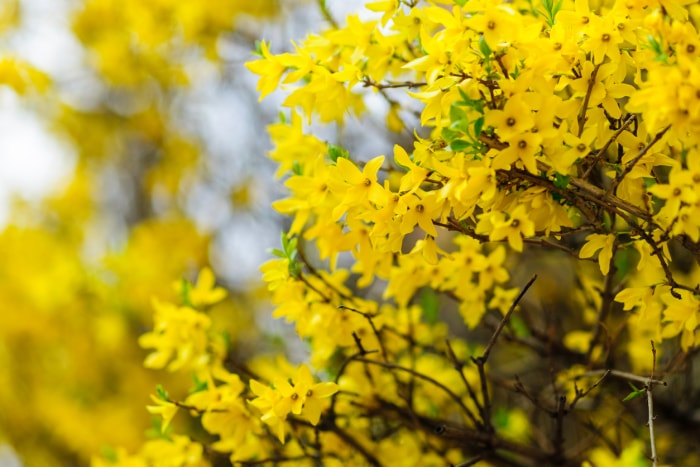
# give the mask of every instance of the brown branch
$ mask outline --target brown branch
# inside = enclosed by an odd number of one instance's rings
[[[492,350],[505,325],[509,320],[516,307],[537,278],[537,275],[533,275],[532,277],[520,292],[492,335],[482,355],[478,357],[472,357],[471,359],[477,366],[480,378],[483,403],[482,409],[486,432],[493,432],[493,427],[491,423],[491,403],[485,371],[485,366]]]
[[[458,359],[450,343],[449,338],[445,340],[448,351],[448,355],[455,369],[459,374],[464,385],[470,397],[476,406],[484,425],[488,422],[483,407],[477,397],[471,385],[466,378],[463,371],[464,363]]]
[[[653,139],[643,148],[639,152],[625,167],[621,173],[613,180],[610,186],[606,191],[606,195],[613,193],[619,184],[631,171],[640,159],[656,144],[671,127],[670,123],[663,129],[655,135]]]
[[[537,274],[533,275],[520,292],[499,324],[498,328],[496,330],[492,335],[482,356],[476,358],[475,360],[479,360],[485,363],[487,362],[489,355],[505,325],[507,323],[518,304],[522,299],[527,291],[533,284],[537,278]]]
[[[582,399],[587,396],[590,392],[599,386],[606,377],[610,374],[610,370],[606,370],[600,378],[592,385],[588,389],[584,390],[579,390],[576,386],[576,384],[574,380],[575,390],[575,394],[574,400],[570,403],[569,407],[569,411],[573,411],[578,401]]]
[[[566,396],[562,395],[558,397],[556,410],[554,416],[556,421],[555,428],[555,436],[553,444],[554,448],[554,451],[552,455],[552,460],[555,465],[560,465],[565,458],[564,453],[564,436],[563,432],[564,418],[567,414],[566,405]]]
[[[418,378],[426,381],[439,388],[458,404],[462,410],[476,426],[482,426],[469,408],[464,403],[461,398],[457,395],[449,388],[443,384],[431,377],[415,370],[391,363],[374,360],[361,357],[356,357],[355,361],[363,362],[380,366],[388,369],[392,369],[408,373]]]
[[[586,113],[594,85],[595,87],[596,78],[598,71],[601,66],[600,62],[599,64],[596,64],[589,78],[587,91],[585,95],[583,100],[582,107],[577,118],[578,126],[578,132],[577,136],[581,138],[587,118]]]
[[[604,328],[603,324],[607,318],[613,303],[614,297],[613,291],[614,283],[614,279],[616,271],[615,260],[615,250],[617,246],[617,238],[616,236],[613,245],[613,253],[609,262],[609,271],[605,278],[604,289],[601,294],[601,304],[596,322],[594,326],[593,334],[590,341],[586,356],[586,360],[590,362],[595,346],[598,342]]]
[[[239,460],[231,461],[232,465],[237,465],[248,466],[268,464],[271,465],[279,463],[296,462],[304,460],[310,457],[306,455],[298,455],[300,456],[282,457],[274,457],[256,460],[248,460],[250,461]]]
[[[630,124],[634,121],[636,117],[632,114],[629,114],[622,125],[608,140],[600,150],[599,150],[588,168],[581,178],[587,180],[590,175],[592,171],[596,166],[611,144],[618,138],[620,134],[628,128]]]
[[[407,88],[412,89],[428,85],[426,82],[415,82],[411,81],[399,82],[395,82],[379,83],[373,80],[367,76],[362,79],[363,87],[373,87],[379,90],[392,89],[403,88]]]
[[[385,361],[388,361],[388,355],[379,331],[376,327],[373,318],[375,315],[357,310],[353,308],[343,305],[341,305],[337,308],[350,311],[359,314],[365,318],[368,322],[379,344],[381,351],[383,357]],[[357,338],[353,331],[353,337]]]
[[[648,406],[648,423],[650,439],[651,454],[652,467],[657,467],[658,458],[656,450],[654,428],[654,415],[652,391],[653,386],[654,374],[656,366],[656,351],[653,340],[651,342],[651,347],[653,359],[652,370],[646,386],[646,391]]]

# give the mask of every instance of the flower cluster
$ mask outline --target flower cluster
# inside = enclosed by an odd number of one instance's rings
[[[433,0],[372,2],[366,6],[375,16],[350,15],[340,27],[321,1],[331,28],[294,43],[292,51],[274,54],[272,45],[262,41],[248,69],[259,76],[261,98],[281,90],[288,113],[268,129],[274,145],[270,153],[288,194],[272,206],[291,219],[280,248],[261,268],[277,318],[285,318],[306,343],[309,362],[334,381],[316,383],[308,366],[263,358],[242,362],[236,352],[216,344],[204,306],[223,297],[206,270],[197,285],[182,286],[183,305],[156,305],[156,326],[140,343],[156,351],[146,360],[148,366],[193,369],[198,385],[181,403],[162,393],[150,410],[168,422],[185,407],[217,441],[211,446],[235,463],[289,462],[336,465],[550,464],[555,465],[635,464],[641,462],[644,428],[635,428],[634,410],[618,407],[644,393],[652,456],[692,462],[692,447],[668,449],[670,438],[654,438],[653,396],[663,376],[679,373],[700,341],[700,226],[698,218],[700,58],[696,7],[686,0],[550,0],[534,1]],[[308,123],[344,124],[349,114],[361,119],[377,98],[384,101],[387,129],[403,132],[402,144],[391,144],[386,154],[355,155],[350,141],[322,141]],[[574,445],[565,428],[591,431],[591,439]],[[642,385],[625,398],[611,378]],[[534,268],[537,275],[528,282],[523,275]],[[594,416],[581,415],[584,404]],[[551,429],[538,421],[553,420]]]
[[[365,20],[350,16],[345,27],[334,27],[295,43],[293,52],[273,54],[269,43],[260,43],[259,58],[247,65],[260,79],[261,98],[281,88],[292,117],[270,128],[275,147],[270,156],[279,163],[290,196],[273,204],[276,210],[293,218],[287,241],[315,245],[324,268],[301,246],[262,267],[279,315],[295,322],[300,335],[310,341],[312,358],[317,365],[332,365],[331,357],[340,350],[347,359],[361,359],[352,350],[378,349],[387,363],[401,361],[390,336],[397,325],[395,317],[421,303],[418,329],[435,319],[427,297],[447,297],[458,311],[467,327],[476,329],[488,322],[490,308],[506,314],[518,300],[509,268],[537,250],[563,252],[574,279],[566,284],[573,293],[541,289],[533,300],[560,302],[574,313],[558,331],[561,348],[578,355],[592,368],[611,363],[621,348],[627,353],[627,367],[646,372],[654,366],[648,342],[678,342],[682,354],[698,344],[698,267],[674,265],[679,254],[700,258],[697,187],[700,59],[695,7],[684,1],[541,1],[489,2],[471,1],[373,2],[366,7],[382,16]],[[386,100],[387,129],[415,128],[412,145],[394,146],[392,154],[360,159],[341,146],[316,140],[302,128],[303,119],[343,123],[348,114],[361,116],[368,108],[358,103],[373,91]],[[429,339],[440,341],[440,326],[426,326]],[[327,333],[339,336],[335,347],[324,344]],[[333,326],[340,317],[351,320],[349,325]],[[381,304],[374,296],[378,287],[383,291]]]

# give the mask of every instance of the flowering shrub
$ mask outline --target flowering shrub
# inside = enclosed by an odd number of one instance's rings
[[[648,465],[648,460],[689,466],[699,462],[693,435],[681,436],[687,428],[698,429],[691,413],[699,394],[689,371],[699,343],[700,288],[700,38],[696,29],[697,5],[688,0],[554,1],[390,0],[367,3],[374,15],[351,15],[341,24],[322,6],[331,26],[294,44],[294,52],[274,54],[275,45],[262,42],[248,68],[258,76],[261,98],[279,90],[285,94],[283,118],[268,128],[274,147],[270,153],[289,194],[272,206],[291,221],[273,258],[261,267],[277,317],[286,319],[308,345],[308,362],[296,366],[282,356],[246,358],[231,351],[231,343],[214,330],[207,309],[225,298],[209,269],[203,269],[196,284],[178,283],[178,300],[155,299],[154,328],[138,341],[149,353],[145,366],[194,375],[192,390],[176,397],[160,386],[147,410],[162,417],[161,431],[134,454],[119,449],[93,465],[370,465]],[[317,136],[312,123],[334,125],[376,113],[377,95],[386,115],[386,127],[403,137],[388,154],[365,157]],[[182,411],[189,416],[192,428],[188,435],[174,433],[169,424]]]

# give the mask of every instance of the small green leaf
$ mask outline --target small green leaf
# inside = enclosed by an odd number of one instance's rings
[[[169,401],[169,397],[168,392],[164,389],[162,385],[158,384],[156,388],[156,390],[158,397],[165,401]]]
[[[113,447],[109,446],[103,446],[101,449],[101,453],[103,458],[112,463],[116,463],[118,460],[118,456],[117,452]]]
[[[455,140],[450,143],[451,150],[456,151],[464,151],[472,147],[474,145],[473,144],[467,141],[461,140]]]
[[[438,322],[438,314],[440,305],[438,296],[433,289],[427,288],[420,293],[420,303],[425,321],[429,324],[434,324]]]
[[[443,128],[441,135],[441,136],[447,143],[451,143],[452,141],[456,139],[460,136],[460,132],[457,131],[449,128]]]
[[[191,285],[186,279],[182,278],[180,282],[180,299],[182,304],[187,306],[191,306],[191,303],[189,295],[191,287]]]
[[[339,157],[345,158],[349,158],[349,154],[348,151],[341,147],[333,144],[328,144],[328,154],[330,158],[335,163]]]
[[[567,175],[567,176],[557,173],[556,172],[555,177],[553,182],[556,187],[562,189],[566,189],[568,185],[570,180],[570,176]]]
[[[477,139],[480,135],[483,128],[484,122],[484,118],[483,116],[478,118],[474,121],[474,134]]]
[[[563,5],[563,0],[558,0],[554,5],[551,11],[552,11],[552,19],[554,19],[560,10]]]
[[[482,114],[484,113],[483,108],[483,101],[479,99],[480,100],[475,100],[470,98],[463,89],[458,87],[457,89],[462,99],[461,101],[458,101],[458,104],[468,107]]]
[[[530,337],[531,333],[526,323],[521,317],[514,313],[511,317],[509,323],[510,323],[510,327],[514,333],[516,337],[523,338]]]
[[[255,49],[253,53],[258,56],[263,57],[262,48],[262,41],[258,40],[256,40],[254,45]]]
[[[629,401],[634,399],[642,395],[646,392],[646,388],[639,388],[635,387],[632,383],[628,383],[631,388],[632,388],[632,392],[627,395],[623,400],[623,402]]]
[[[483,35],[482,35],[479,40],[479,49],[480,51],[483,55],[485,59],[488,59],[492,52],[485,39]]]
[[[197,376],[196,374],[193,374],[194,385],[192,391],[191,389],[191,393],[195,393],[203,391],[207,389],[208,387],[208,382],[205,380],[200,380]]]

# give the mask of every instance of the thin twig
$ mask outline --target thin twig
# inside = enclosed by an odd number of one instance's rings
[[[393,369],[405,372],[430,383],[439,388],[453,399],[476,426],[480,426],[481,425],[473,413],[464,403],[460,397],[449,388],[443,384],[431,377],[418,371],[395,364],[361,357],[357,357],[353,360],[357,361],[380,366],[389,369]]]
[[[578,132],[577,136],[580,138],[584,130],[584,126],[587,120],[586,114],[591,95],[594,87],[596,83],[596,78],[598,71],[601,66],[601,63],[595,65],[594,69],[593,69],[589,78],[587,91],[584,97],[581,110],[577,118],[578,126]]]
[[[462,380],[468,392],[470,397],[475,404],[483,421],[486,422],[486,420],[483,409],[471,385],[466,378],[463,371],[464,363],[458,359],[451,345],[450,341],[446,338],[446,343],[448,351],[448,355],[453,364],[454,368],[459,373]]]
[[[238,460],[232,461],[233,465],[249,466],[262,465],[264,464],[269,465],[274,465],[282,463],[293,462],[299,462],[310,457],[306,455],[298,455],[300,456],[282,457],[275,457],[267,458],[256,460]]]
[[[584,390],[580,390],[576,389],[576,395],[574,399],[569,406],[569,411],[573,410],[578,401],[585,397],[594,389],[599,386],[602,382],[611,372],[611,370],[605,370],[602,376],[592,385],[588,389]]]
[[[337,308],[350,311],[359,314],[365,318],[368,322],[379,344],[381,351],[383,357],[385,361],[388,361],[388,355],[379,331],[376,326],[372,318],[377,315],[358,310],[344,305],[339,305]]]
[[[648,424],[650,437],[651,455],[652,467],[657,467],[657,457],[654,432],[654,418],[652,390],[656,363],[656,350],[652,339],[651,346],[653,359],[652,370],[646,387],[648,407]]]
[[[492,335],[483,354],[478,357],[472,357],[472,361],[477,365],[481,384],[481,389],[483,401],[483,417],[486,431],[490,433],[494,431],[491,422],[491,406],[490,399],[485,371],[485,365],[494,346],[506,323],[525,294],[537,278],[535,273],[518,295]]]
[[[339,24],[332,15],[326,5],[326,0],[318,0],[318,5],[321,12],[324,18],[333,28],[337,29],[339,28]]]
[[[496,330],[493,334],[482,356],[477,358],[477,360],[482,360],[485,364],[488,359],[489,355],[505,325],[507,323],[518,304],[537,278],[536,274],[531,277],[531,278],[526,284],[520,292],[499,324]]]
[[[552,455],[552,458],[554,465],[559,465],[565,457],[564,456],[564,435],[563,430],[564,422],[564,418],[567,414],[566,405],[566,396],[562,395],[557,398],[557,405],[555,415],[556,423],[554,445],[554,451]]]
[[[615,189],[618,185],[634,167],[637,163],[663,136],[670,128],[670,124],[655,135],[653,139],[643,148],[639,152],[625,167],[621,173],[613,180],[610,186],[606,191],[606,194],[614,193]]]
[[[600,374],[608,374],[612,376],[630,381],[633,381],[643,383],[649,383],[650,381],[655,385],[660,385],[667,386],[667,382],[657,379],[651,379],[651,380],[647,377],[640,376],[627,372],[616,370],[604,369],[606,370],[597,370],[589,371],[579,376],[582,377],[592,376]]]
[[[614,296],[613,291],[615,275],[616,275],[615,252],[617,248],[618,240],[616,236],[613,241],[612,252],[608,267],[609,271],[605,278],[604,289],[601,294],[601,304],[598,315],[586,355],[586,359],[590,362],[596,345],[601,336],[602,332],[606,329],[604,325],[613,302]]]
[[[634,114],[629,114],[622,125],[607,141],[604,145],[597,153],[595,157],[586,171],[581,178],[587,180],[590,174],[607,150],[610,145],[614,142],[623,131],[625,131],[634,120],[635,118]]]

